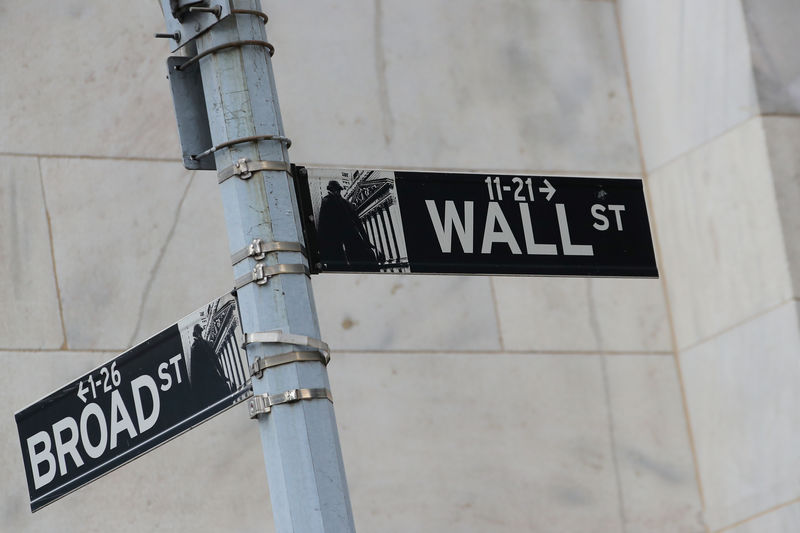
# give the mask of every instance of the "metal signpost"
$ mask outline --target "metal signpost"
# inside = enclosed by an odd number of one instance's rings
[[[253,397],[249,402],[250,416],[258,420],[276,530],[280,532],[355,532],[326,366],[313,348],[321,343],[302,231],[288,155],[290,141],[284,134],[271,63],[274,48],[266,39],[265,24],[268,19],[257,0],[238,0],[218,10],[219,4],[189,0],[161,0],[174,49],[181,45],[186,34],[200,33],[185,49],[188,57],[170,58],[168,68],[186,167],[217,169],[240,307],[243,329],[252,340],[247,349],[248,362],[257,369],[252,378]],[[207,32],[198,31],[210,22]],[[209,11],[217,20],[207,20]],[[199,109],[194,102],[205,102]],[[206,136],[211,143],[201,144]]]
[[[169,57],[167,63],[185,168],[217,171],[231,250],[235,291],[16,414],[31,500],[34,511],[245,399],[261,433],[276,531],[349,533],[355,531],[327,373],[328,347],[321,341],[310,281],[311,272],[359,272],[658,277],[641,179],[307,168],[290,165],[270,59],[275,49],[266,39],[264,25],[268,19],[257,0],[160,0],[166,23],[172,51],[183,49],[186,55]]]
[[[16,418],[30,496],[31,510],[35,511],[132,460],[240,402],[249,395],[249,385],[243,359],[239,348],[244,339],[234,295],[228,295],[214,301],[149,339],[17,413]]]

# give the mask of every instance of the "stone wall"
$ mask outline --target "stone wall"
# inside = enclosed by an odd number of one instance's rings
[[[798,226],[796,203],[800,189],[800,158],[796,149],[800,132],[800,64],[796,52],[800,5],[790,0],[740,1],[719,0],[663,2],[655,0],[619,0],[619,7],[651,206],[662,259],[664,280],[698,470],[699,488],[706,524],[713,531],[749,532],[754,531],[797,531],[798,472],[800,465],[795,445],[800,425],[796,408],[796,383],[800,373],[797,295],[798,248],[793,237]]]
[[[370,0],[264,1],[282,112],[295,163],[645,177],[662,280],[320,275],[313,282],[323,336],[334,350],[329,369],[357,529],[384,532],[613,532],[794,531],[798,506],[779,506],[800,496],[792,438],[800,421],[793,411],[799,337],[795,296],[796,248],[791,243],[799,162],[791,143],[798,138],[796,67],[787,44],[798,10],[787,1],[529,0]],[[271,513],[257,430],[242,406],[234,409],[31,516],[13,413],[229,290],[232,284],[228,245],[214,173],[183,170],[165,69],[168,46],[150,36],[164,27],[160,9],[152,2],[31,1],[0,6],[0,223],[0,397],[8,409],[0,421],[0,529],[11,531],[271,531]]]

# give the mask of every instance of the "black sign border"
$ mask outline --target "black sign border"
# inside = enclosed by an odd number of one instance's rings
[[[410,270],[401,275],[415,275],[438,276],[442,275],[522,277],[579,278],[627,279],[631,278],[648,279],[656,279],[660,277],[655,249],[655,242],[645,186],[643,177],[637,176],[613,176],[559,173],[535,174],[507,171],[488,171],[468,169],[438,169],[434,170],[414,168],[407,168],[314,166],[309,168],[318,169],[375,170],[414,174],[457,174],[513,176],[538,178],[604,180],[639,182],[641,186],[643,211],[647,219],[647,230],[653,262],[651,266],[615,266],[611,269],[605,266],[581,265],[538,266],[536,270],[521,271],[512,267],[498,269],[496,264],[484,263],[493,267],[484,272],[468,272],[456,264],[450,269],[441,268],[442,264],[438,262],[431,270],[427,270],[427,264],[418,260],[413,261]],[[391,274],[391,272],[366,272],[358,269],[348,270],[325,269],[321,259],[314,213],[313,214],[308,172],[307,167],[293,164],[291,173],[295,187],[295,192],[301,216],[301,224],[307,248],[311,274],[329,273],[342,274]],[[401,220],[406,232],[405,221]]]
[[[207,421],[226,411],[252,396],[252,384],[248,381],[245,386],[156,435],[155,435],[86,472],[61,484],[42,495],[30,501],[31,512],[36,512],[92,482],[103,477],[145,454],[154,450]],[[177,323],[165,328],[141,343],[97,366],[66,385],[56,389],[34,402],[14,413],[16,423],[45,407],[48,399],[75,393],[79,382],[115,361],[135,357],[138,352],[145,350],[151,345],[160,343]],[[32,476],[31,465],[25,459],[25,443],[18,431],[26,478],[26,482]],[[140,447],[158,438],[162,438],[151,446],[138,453],[131,453],[140,449]],[[233,290],[232,295],[236,300],[237,319],[241,322],[237,293]],[[88,474],[101,470],[97,475],[84,479]],[[203,419],[200,415],[206,415]]]

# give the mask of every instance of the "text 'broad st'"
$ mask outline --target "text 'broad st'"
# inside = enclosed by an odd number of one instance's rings
[[[247,377],[240,346],[243,339],[235,297],[228,295],[213,302],[160,333],[19,412],[15,415],[23,454],[32,510],[36,510],[120,466],[241,401],[247,394]]]

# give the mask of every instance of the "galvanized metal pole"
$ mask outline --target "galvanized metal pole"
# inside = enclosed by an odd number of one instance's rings
[[[333,405],[325,398],[278,405],[258,420],[277,532],[355,532]],[[241,44],[215,51],[199,60],[213,144],[217,146],[234,140],[252,136],[284,136],[268,47],[243,41],[267,41],[264,21],[254,13],[238,13],[221,21],[196,40],[198,54],[229,43]],[[249,179],[230,178],[220,185],[231,253],[243,248],[257,238],[267,241],[304,242],[292,180],[286,171],[260,170]],[[265,285],[249,284],[237,291],[244,331],[251,333],[278,330],[319,339],[319,329],[310,280],[305,274],[288,273],[272,276]],[[298,362],[267,369],[261,378],[253,378],[254,394],[274,394],[295,389],[330,388],[326,368],[321,362]],[[217,169],[227,169],[239,160],[289,162],[286,143],[279,140],[262,140],[257,142],[242,142],[215,151]],[[250,362],[257,356],[267,356],[298,349],[288,344],[253,344],[247,349]],[[307,262],[301,252],[270,253],[264,261],[268,264],[297,264]],[[234,10],[261,11],[260,1],[235,0]],[[234,267],[234,276],[238,278],[252,271],[256,262],[249,258]]]

